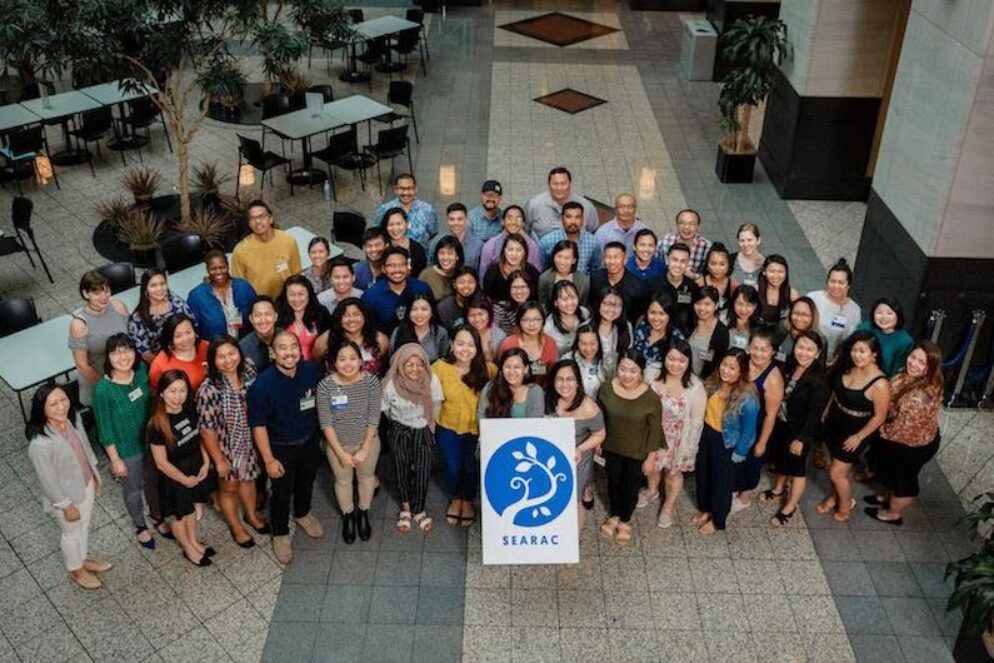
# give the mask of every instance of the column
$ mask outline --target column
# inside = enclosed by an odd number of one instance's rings
[[[933,308],[942,307],[952,315],[945,324],[953,330],[961,329],[973,308],[984,308],[994,314],[994,77],[994,2],[913,1],[884,128],[857,259],[855,292],[864,307],[881,295],[899,296],[912,319],[921,325]]]
[[[781,74],[768,98],[759,158],[781,197],[792,199],[865,200],[868,194],[874,141],[881,113],[881,100],[887,92],[911,0],[783,0],[779,16],[786,24],[795,55],[781,65]]]

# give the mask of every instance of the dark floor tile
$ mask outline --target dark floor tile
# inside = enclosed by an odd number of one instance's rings
[[[878,597],[860,596],[835,596],[834,599],[840,616],[848,634],[858,634],[889,635],[894,633],[882,601]],[[803,620],[803,616],[799,614],[798,619]]]
[[[369,625],[378,624],[414,624],[418,605],[418,587],[386,586],[374,586],[372,594],[368,621]]]
[[[820,561],[858,561],[862,559],[852,532],[847,529],[811,529],[809,533]]]
[[[902,636],[898,638],[901,648],[907,663],[954,663],[954,659],[945,639],[940,637],[914,636]]]
[[[956,637],[960,630],[963,620],[963,613],[959,608],[948,610],[948,603],[947,599],[941,598],[931,598],[927,600],[931,609],[934,618],[939,627],[941,634],[945,637]]]
[[[459,553],[425,552],[422,558],[422,563],[420,581],[421,587],[463,587],[465,578],[466,557]]]
[[[312,585],[284,584],[281,588],[272,617],[273,622],[319,622],[322,606],[325,599],[326,585]]]
[[[462,659],[463,626],[457,626],[419,625],[415,627],[414,648],[414,657],[419,661],[427,663],[457,663]]]
[[[363,648],[366,630],[366,624],[326,623],[322,623],[315,626],[316,634],[312,658],[313,663],[359,663],[362,659]]]
[[[946,564],[911,563],[911,568],[922,591],[923,596],[930,598],[947,598],[953,590],[953,582],[951,577],[947,582],[945,578]]]
[[[440,513],[436,522],[436,526],[433,531],[424,536],[423,549],[427,552],[458,552],[465,555],[467,544],[467,533],[465,528],[450,527],[444,524],[444,513]]]
[[[389,585],[394,586],[417,586],[420,581],[422,559],[420,552],[381,552],[378,557],[375,579],[375,584],[379,586]]]
[[[405,663],[412,660],[414,636],[414,627],[406,625],[384,624],[367,627],[363,655],[363,660],[389,663]]]
[[[337,586],[328,586],[321,614],[321,622],[339,622],[355,624],[363,624],[367,622],[372,594],[372,587],[365,585],[339,585]]]
[[[283,663],[287,661],[306,661],[310,660],[316,636],[316,631],[313,624],[307,623],[273,622],[270,626],[266,643],[262,657],[262,662]]]
[[[330,585],[342,584],[351,585],[371,585],[374,581],[378,554],[374,551],[367,552],[349,548],[335,550],[332,560],[328,581]]]
[[[859,554],[864,561],[876,561],[885,562],[904,561],[905,557],[900,545],[892,531],[863,531],[857,530],[852,532]]]
[[[944,563],[951,561],[942,545],[943,534],[932,532],[922,532],[900,531],[895,534],[908,562],[936,563]]]
[[[416,622],[420,624],[431,625],[458,625],[463,623],[464,609],[464,587],[429,587],[421,586],[418,596]]]
[[[498,26],[502,29],[539,40],[556,46],[563,47],[619,31],[619,29],[558,12],[553,12],[534,17]]]
[[[329,548],[316,550],[300,550],[295,552],[293,561],[286,569],[283,578],[284,584],[289,583],[316,585],[326,585],[334,551]]]
[[[937,636],[941,635],[937,624],[934,619],[929,605],[925,599],[919,598],[883,598],[882,601],[886,610],[895,634],[909,636]]]
[[[880,663],[884,661],[888,663],[903,663],[905,659],[900,649],[900,645],[896,637],[891,635],[850,634],[850,642],[858,663]]]
[[[831,593],[836,596],[876,596],[876,591],[869,573],[864,562],[848,562],[822,561],[822,567],[831,589]]]
[[[904,562],[867,562],[866,564],[878,595],[882,597],[918,597],[922,596],[920,587],[909,565]]]

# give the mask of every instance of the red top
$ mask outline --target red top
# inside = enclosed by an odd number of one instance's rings
[[[153,391],[157,391],[159,380],[164,373],[170,370],[177,369],[183,371],[187,376],[190,382],[193,396],[207,375],[207,352],[209,345],[207,341],[198,341],[196,355],[192,361],[184,361],[173,355],[167,355],[165,351],[160,351],[151,364],[149,370],[149,381]]]
[[[302,325],[300,329],[296,328],[296,325],[292,324],[285,328],[295,335],[298,339],[300,347],[302,358],[309,361],[313,359],[313,348],[316,340],[319,335],[317,329],[312,330],[308,329]]]
[[[529,356],[532,361],[531,366],[531,372],[535,383],[543,387],[545,386],[546,376],[558,359],[558,350],[552,337],[546,334],[542,334],[543,342],[542,354],[537,358]],[[503,355],[507,350],[520,347],[520,340],[517,334],[512,334],[503,341],[499,349],[499,354]]]

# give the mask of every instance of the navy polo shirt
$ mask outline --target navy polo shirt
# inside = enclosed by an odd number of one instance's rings
[[[274,364],[261,372],[247,393],[248,419],[250,427],[266,426],[271,445],[285,445],[289,443],[299,443],[313,436],[318,431],[318,420],[316,412],[316,386],[323,376],[317,364],[301,359],[293,378],[281,373]]]
[[[421,293],[428,293],[431,297],[431,289],[428,284],[415,278],[408,278],[405,285],[405,289],[398,295],[390,289],[388,280],[384,278],[379,280],[363,293],[362,300],[368,314],[372,315],[378,330],[389,336],[403,318],[407,307],[415,295]]]

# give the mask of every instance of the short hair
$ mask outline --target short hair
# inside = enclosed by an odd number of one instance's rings
[[[667,252],[667,257],[675,251],[681,251],[686,252],[689,256],[691,253],[690,247],[686,244],[682,242],[674,242],[670,247]]]
[[[401,180],[405,179],[409,179],[417,186],[417,181],[413,174],[406,172],[402,172],[395,177],[394,182],[395,187]]]
[[[633,244],[638,242],[642,237],[646,236],[650,236],[653,240],[653,242],[658,244],[658,237],[654,231],[648,228],[644,228],[637,231],[635,235]]]
[[[110,282],[108,277],[98,270],[89,270],[82,275],[79,284],[79,290],[80,296],[85,298],[85,293],[103,289],[105,286],[109,288]]]
[[[627,253],[627,249],[624,243],[619,241],[610,241],[604,245],[604,250],[605,254],[608,249],[620,249],[623,253]]]
[[[845,258],[840,258],[837,262],[828,269],[828,276],[830,277],[832,272],[841,272],[845,274],[847,278],[847,283],[851,286],[853,279],[853,273]]]
[[[348,269],[351,274],[354,274],[354,270],[352,261],[340,255],[330,260],[328,264],[328,273],[330,274],[333,269],[337,267],[344,267]]]
[[[141,359],[137,351],[135,343],[127,333],[120,332],[109,336],[105,343],[105,349],[103,367],[105,375],[110,376],[112,373],[112,366],[110,356],[114,351],[122,347],[126,347],[136,353],[131,369],[136,370]]]
[[[551,253],[551,257],[550,260],[554,261],[555,256],[562,251],[569,250],[573,253],[573,260],[570,272],[576,272],[578,266],[579,256],[579,249],[577,243],[572,240],[567,239],[563,239],[556,242]]]
[[[271,347],[275,348],[277,342],[280,338],[284,336],[288,336],[292,338],[299,348],[300,344],[299,337],[292,331],[288,329],[284,329],[280,330],[278,328],[276,332],[275,332],[271,341]]]
[[[468,210],[464,204],[460,202],[456,202],[448,205],[446,209],[446,215],[450,214],[454,212],[461,212],[468,215]]]
[[[227,263],[228,263],[228,259],[226,253],[219,249],[211,249],[204,257],[204,264],[207,265],[214,259],[220,259]]]
[[[410,254],[408,250],[403,247],[391,245],[384,251],[383,258],[384,264],[392,255],[401,255],[406,261],[410,261]]]
[[[687,213],[693,214],[695,216],[698,227],[701,223],[701,217],[699,213],[695,210],[690,208],[686,208],[678,211],[675,217],[674,216],[675,221],[678,221],[680,216]]]
[[[572,182],[572,177],[570,172],[566,167],[558,166],[551,169],[548,174],[547,181],[548,183],[554,175],[563,175],[567,176],[568,180]]]
[[[875,313],[878,307],[882,306],[887,306],[895,313],[896,317],[895,329],[899,330],[904,328],[905,324],[905,320],[903,308],[899,301],[892,297],[885,296],[878,299],[874,302],[870,310],[869,323],[875,329],[879,329],[875,321]]]
[[[321,243],[330,255],[331,251],[329,240],[325,238],[320,236],[315,236],[309,241],[308,246],[308,251],[316,245]]]
[[[365,244],[371,240],[377,238],[382,239],[385,243],[389,243],[389,238],[386,232],[379,226],[374,226],[365,229],[362,238],[362,243]]]
[[[761,234],[757,225],[753,223],[745,223],[740,226],[736,232],[736,238],[743,232],[747,231],[754,235],[757,239],[761,238]]]
[[[562,216],[565,216],[565,213],[569,210],[579,210],[582,214],[584,211],[583,205],[578,202],[574,201],[567,201],[562,207]]]
[[[262,294],[264,295],[257,295],[250,305],[249,310],[250,317],[258,304],[263,303],[267,303],[273,308],[275,313],[276,308],[275,301],[271,296]]]
[[[400,214],[406,223],[409,223],[407,213],[400,207],[391,207],[385,211],[381,218],[379,226],[386,234],[389,218],[396,214]]]
[[[179,313],[169,316],[162,325],[160,336],[160,345],[163,352],[169,357],[173,357],[172,350],[173,339],[177,328],[184,322],[189,322],[194,331],[195,338],[195,342],[200,340],[196,332],[196,327],[193,319],[188,315],[184,313]]]
[[[272,215],[272,210],[270,206],[264,201],[260,199],[254,199],[247,205],[246,209],[250,209],[254,207],[261,207],[265,209],[268,214]]]
[[[457,256],[456,269],[461,268],[465,261],[465,253],[462,245],[456,237],[452,235],[443,235],[436,243],[433,254],[434,264],[438,266],[438,258],[440,250],[444,248],[451,248],[456,252]]]

